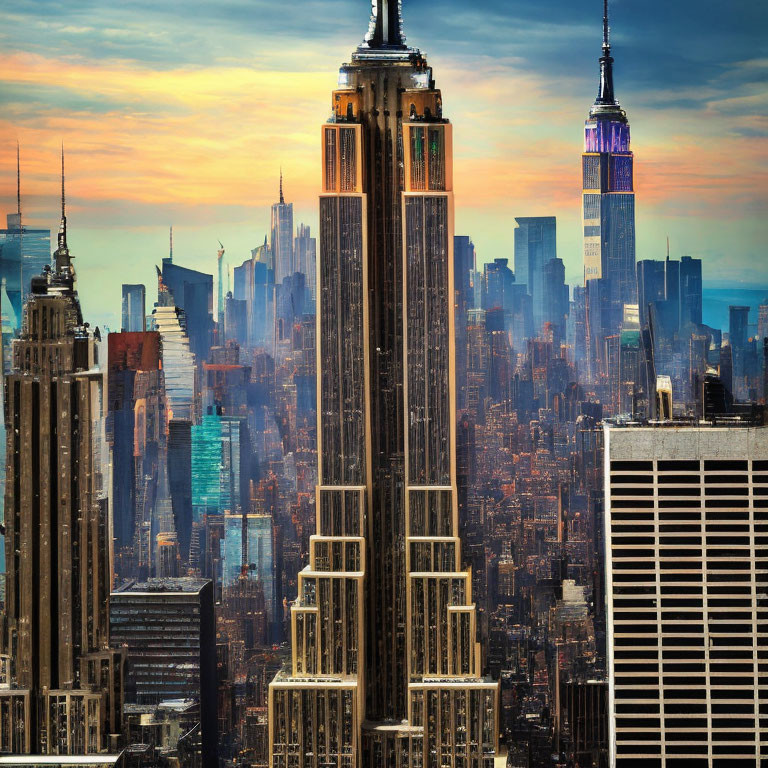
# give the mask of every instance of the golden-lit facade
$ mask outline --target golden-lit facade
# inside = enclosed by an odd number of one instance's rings
[[[338,767],[489,768],[497,763],[497,684],[483,678],[470,573],[462,570],[457,507],[454,367],[452,127],[443,117],[441,98],[423,54],[404,45],[398,2],[375,3],[369,36],[341,71],[329,121],[322,128],[322,181],[317,292],[319,484],[317,491],[317,532],[310,543],[310,563],[299,576],[299,597],[292,606],[292,663],[270,685],[270,761],[273,768],[334,766]]]

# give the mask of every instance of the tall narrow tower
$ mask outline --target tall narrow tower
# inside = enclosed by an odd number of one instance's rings
[[[630,128],[626,114],[615,97],[613,78],[613,63],[609,35],[608,0],[604,0],[602,55],[600,59],[600,82],[598,94],[585,125],[585,148],[583,159],[584,274],[588,305],[589,377],[594,384],[608,373],[606,369],[605,337],[619,332],[625,304],[637,304],[637,287],[635,259],[635,200],[633,178],[633,155],[630,149]]]
[[[83,320],[75,286],[75,273],[67,242],[62,160],[62,219],[53,271],[49,268],[31,281],[31,293],[25,304],[21,337],[13,342],[13,370],[6,378],[7,476],[5,503],[7,578],[6,624],[3,643],[9,669],[0,691],[0,753],[71,755],[98,753],[115,746],[121,727],[121,653],[109,648],[110,535],[106,491],[100,460],[104,450],[98,427],[104,414],[103,374],[98,370],[96,338]]]
[[[270,244],[275,274],[275,284],[280,285],[285,278],[293,275],[295,271],[293,253],[293,203],[285,203],[282,169],[280,173],[279,196],[279,202],[272,205],[271,220],[271,240]]]
[[[470,768],[486,767],[496,754],[498,685],[482,678],[469,573],[462,571],[456,496],[453,274],[452,128],[442,114],[442,100],[424,56],[404,42],[399,1],[376,0],[367,37],[341,71],[329,121],[322,128],[322,180],[318,274],[318,382],[319,486],[317,490],[317,535],[311,539],[310,564],[299,576],[299,597],[292,607],[293,667],[277,676],[270,688],[270,738],[272,766],[423,766],[461,763]]]

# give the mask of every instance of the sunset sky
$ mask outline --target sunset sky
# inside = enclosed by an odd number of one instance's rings
[[[120,283],[146,282],[150,301],[154,299],[154,267],[168,251],[168,225],[174,225],[176,261],[213,273],[219,240],[224,242],[230,267],[242,262],[264,238],[282,164],[287,199],[295,203],[295,220],[316,227],[319,178],[319,126],[327,118],[338,69],[368,29],[368,0],[13,0],[0,15],[0,216],[15,209],[15,141],[21,144],[24,223],[58,228],[57,154],[62,140],[66,149],[70,236],[86,318],[119,329]],[[703,257],[705,281],[768,287],[768,11],[765,3],[743,0],[613,0],[612,21],[617,94],[630,119],[636,163],[638,258],[662,258],[669,236],[673,254]],[[601,32],[601,0],[403,0],[407,41],[426,53],[443,96],[445,113],[455,125],[457,233],[473,236],[481,262],[512,255],[514,216],[557,215],[558,249],[572,283],[581,281],[580,170],[584,120],[596,94]]]

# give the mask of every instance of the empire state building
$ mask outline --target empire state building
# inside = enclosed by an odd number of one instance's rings
[[[637,304],[635,229],[634,157],[630,147],[630,128],[627,116],[615,96],[611,50],[609,35],[608,0],[604,0],[603,39],[598,96],[590,111],[585,126],[585,147],[582,159],[583,181],[584,273],[588,305],[589,377],[593,384],[608,375],[608,354],[606,350],[606,338],[619,332],[623,317],[624,306]]]
[[[317,533],[310,541],[310,563],[299,575],[299,596],[291,608],[292,663],[270,685],[270,759],[272,768],[439,767],[489,768],[497,762],[498,685],[482,676],[470,574],[462,569],[457,517],[454,373],[452,127],[443,116],[441,96],[423,53],[406,45],[398,0],[375,0],[367,37],[341,69],[330,118],[322,128],[322,175],[317,297],[319,485],[317,489]]]

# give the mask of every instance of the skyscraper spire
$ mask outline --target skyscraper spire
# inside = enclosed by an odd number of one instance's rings
[[[283,181],[282,166],[280,169],[279,196],[279,201],[281,205],[285,203],[283,189]]]
[[[614,93],[613,72],[612,68],[614,60],[611,56],[611,49],[609,35],[610,30],[609,23],[609,17],[608,0],[604,0],[603,32],[602,55],[600,59],[600,67],[601,73],[599,90],[596,102],[596,106],[618,106]]]
[[[56,272],[56,276],[71,276],[71,260],[68,248],[67,237],[66,201],[65,192],[65,173],[64,148],[62,142],[61,151],[61,221],[58,236],[58,248],[54,255]]]
[[[61,221],[59,237],[59,248],[67,249],[67,243],[66,239],[67,233],[66,208],[65,193],[65,171],[64,148],[62,142],[61,149]]]
[[[369,29],[364,41],[370,48],[379,49],[393,48],[400,49],[405,49],[405,37],[403,33],[402,10],[402,0],[372,0],[372,11]]]
[[[20,146],[17,140],[17,213],[19,217],[19,226],[21,226],[21,192],[20,169]]]
[[[173,227],[171,224],[170,228],[169,243],[169,261],[171,261],[172,263],[173,255]]]

